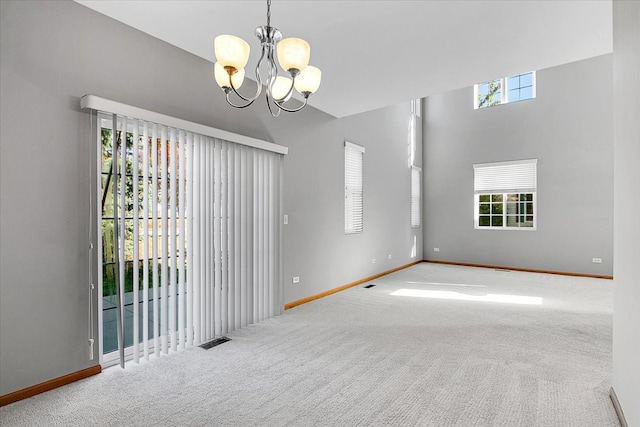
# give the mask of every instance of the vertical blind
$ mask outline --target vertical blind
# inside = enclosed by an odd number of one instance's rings
[[[102,146],[102,261],[101,283],[106,294],[109,272],[114,272],[114,300],[120,364],[124,366],[125,348],[134,360],[204,343],[231,331],[281,313],[283,308],[283,281],[280,220],[282,207],[282,154],[244,145],[182,129],[122,115],[98,113],[98,136]]]
[[[537,159],[522,160],[490,163],[474,164],[474,194],[498,192],[496,193],[519,192],[535,192],[537,184]]]
[[[345,141],[345,234],[363,233],[363,156],[366,149],[362,146]]]

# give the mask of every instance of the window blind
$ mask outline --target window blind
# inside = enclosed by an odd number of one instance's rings
[[[134,360],[199,345],[234,330],[282,313],[284,300],[280,218],[282,210],[282,154],[124,115],[98,113],[98,141],[102,140],[102,180],[103,204],[101,212],[103,245],[99,245],[104,267],[99,275],[103,291],[102,306],[113,302],[117,314],[115,326],[101,321],[102,328],[117,327],[117,350],[104,355],[103,363],[118,359],[123,367],[125,358]],[[115,295],[108,295],[105,284],[112,264],[117,272]]]
[[[363,155],[366,149],[359,145],[345,141],[345,234],[363,233]]]
[[[411,169],[411,228],[419,228],[421,223],[421,168],[413,166]]]
[[[474,190],[475,194],[486,193],[531,192],[535,192],[537,184],[537,159],[522,160],[492,163],[474,164]]]

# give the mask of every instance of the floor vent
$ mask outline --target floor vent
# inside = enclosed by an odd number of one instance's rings
[[[363,287],[365,288],[371,288],[375,286],[374,284],[369,284],[365,286]]]
[[[210,349],[214,347],[229,341],[231,341],[231,339],[227,337],[222,337],[218,338],[198,346],[206,350]]]

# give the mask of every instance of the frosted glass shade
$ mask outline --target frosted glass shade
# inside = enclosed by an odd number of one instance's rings
[[[214,73],[215,79],[218,85],[222,88],[229,87],[229,77],[227,72],[219,62],[214,63]],[[233,85],[236,89],[240,88],[244,80],[245,72],[244,68],[238,71],[232,75],[232,81]]]
[[[250,50],[249,44],[241,38],[231,35],[219,35],[214,40],[214,50],[217,61],[224,67],[232,67],[238,70],[243,69],[248,61]]]
[[[316,92],[319,87],[321,80],[321,70],[313,66],[308,66],[295,78],[295,87],[298,92],[303,93],[307,92],[312,94]]]
[[[301,71],[307,67],[310,56],[310,46],[306,41],[298,38],[287,38],[280,41],[277,46],[277,53],[278,61],[283,70],[287,72],[292,69],[296,69]]]
[[[278,76],[275,81],[271,89],[271,93],[273,98],[279,101],[286,100],[290,99],[291,93],[288,98],[287,95],[291,87],[293,81],[289,78],[281,76]]]

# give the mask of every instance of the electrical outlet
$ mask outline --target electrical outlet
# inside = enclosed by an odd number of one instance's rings
[[[434,247],[433,251],[435,252],[439,252],[441,250],[439,248],[435,247]]]
[[[284,215],[283,216],[283,223],[284,225],[288,225],[288,215],[286,214]]]
[[[376,263],[376,259],[373,259],[372,262],[374,265]]]
[[[294,284],[296,284],[300,282],[300,278],[298,276],[294,276],[296,277],[293,277],[292,282]]]
[[[593,258],[592,261],[594,263],[600,263],[598,264],[602,263],[602,259],[600,258]]]

